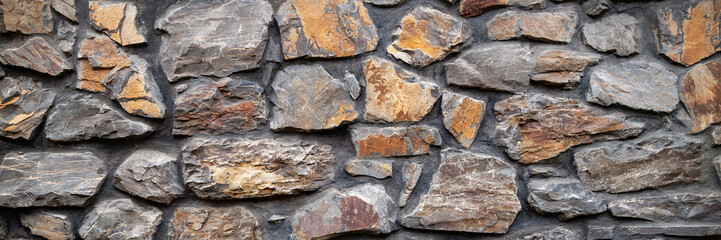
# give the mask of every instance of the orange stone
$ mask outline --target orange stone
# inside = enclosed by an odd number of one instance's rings
[[[673,61],[689,66],[721,50],[721,32],[719,26],[721,23],[721,0],[701,0],[699,1],[680,1],[683,3],[659,9],[656,13],[657,21],[655,21],[654,29],[657,37],[657,48],[660,53],[665,55]]]
[[[444,91],[441,107],[443,116],[443,122],[446,129],[450,132],[463,147],[469,148],[475,139],[478,130],[482,121],[486,105],[484,101],[479,100],[463,95],[448,91]]]
[[[679,91],[681,100],[684,104],[690,115],[693,123],[690,133],[698,133],[706,129],[712,124],[721,122],[721,60],[714,61],[696,65],[689,70],[683,78],[679,87]]]

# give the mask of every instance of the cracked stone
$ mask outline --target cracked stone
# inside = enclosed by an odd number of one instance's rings
[[[617,64],[602,66],[591,73],[589,90],[586,94],[586,101],[596,103],[606,106],[613,105],[620,105],[636,109],[667,113],[673,111],[679,101],[678,91],[676,87],[677,79],[676,75],[658,63],[645,61],[628,61]]]
[[[629,197],[621,199],[617,199],[609,202],[608,207],[612,215],[618,217],[639,218],[657,222],[696,221],[705,221],[718,222],[721,218],[721,196],[716,192],[697,192],[693,193],[672,193],[660,194],[656,196],[638,197]]]
[[[53,9],[62,15],[73,21],[77,23],[76,15],[75,0],[51,0],[51,5]]]
[[[594,16],[600,15],[602,13],[612,8],[613,8],[613,3],[609,0],[587,0],[582,3],[582,7],[584,11],[587,15]]]
[[[2,7],[2,13],[4,26],[4,30],[9,31],[19,32],[23,34],[51,34],[53,29],[53,22],[50,4],[51,0],[0,0],[0,7]]]
[[[605,17],[598,21],[588,23],[582,28],[583,40],[587,45],[600,52],[612,52],[618,56],[628,56],[639,52],[640,48],[640,32],[638,20],[634,17],[627,14],[618,14]]]
[[[442,140],[439,131],[434,127],[422,126],[398,127],[351,127],[351,137],[357,153],[357,157],[364,158],[388,157],[405,156],[414,156],[428,154],[430,151],[430,146],[441,146]]]
[[[49,210],[36,210],[20,216],[20,220],[23,226],[28,227],[33,235],[42,237],[46,239],[57,240],[71,240],[75,239],[72,220],[69,215],[61,212]]]
[[[121,68],[130,67],[132,63],[130,57],[122,50],[109,38],[103,35],[98,35],[90,33],[80,44],[77,56],[78,60],[76,67],[78,74],[78,81],[75,88],[92,92],[105,92],[106,88],[103,84],[103,82],[110,72]]]
[[[162,220],[162,211],[152,206],[142,206],[129,199],[116,199],[112,200],[108,200],[98,203],[85,217],[78,231],[81,238],[86,239],[129,239],[148,240],[153,239],[153,236]]]
[[[679,86],[679,92],[680,98],[690,115],[693,124],[690,130],[691,133],[698,133],[706,129],[712,124],[721,122],[721,92],[721,60],[718,60],[696,65],[689,70],[684,76]]]
[[[22,138],[28,140],[32,138],[33,134],[37,128],[43,121],[48,110],[53,104],[56,94],[49,89],[44,89],[29,78],[25,77],[14,78],[8,77],[0,81],[0,136],[15,139]]]
[[[89,11],[90,24],[93,29],[103,32],[113,40],[123,46],[135,45],[139,44],[146,43],[145,30],[141,21],[137,18],[138,10],[134,3],[126,2],[90,1],[89,1],[88,5]]]
[[[688,66],[692,65],[709,56],[721,50],[721,31],[718,26],[721,24],[721,1],[715,0],[698,0],[694,1],[686,1],[658,9],[655,14],[656,18],[652,26],[656,35],[657,45],[657,51],[666,56],[673,61]]]
[[[526,9],[542,9],[546,7],[546,4],[544,0],[461,0],[459,9],[461,16],[466,17],[466,18],[476,16],[482,13],[495,8],[502,7],[513,6],[517,6]]]
[[[172,200],[181,196],[184,192],[185,188],[180,175],[177,171],[177,158],[169,155],[163,152],[152,150],[138,150],[129,156],[118,168],[115,173],[113,184],[115,187],[132,195],[153,201],[166,204],[170,204]]]
[[[569,43],[576,32],[579,18],[577,12],[570,10],[560,10],[562,11],[539,12],[507,11],[496,15],[487,22],[488,35],[491,40],[505,40],[516,39],[521,37],[529,39],[548,42]]]
[[[378,179],[382,179],[392,177],[393,168],[391,160],[364,160],[356,159],[348,161],[345,165],[345,169],[350,175],[355,176],[368,176],[373,177]]]
[[[523,92],[529,84],[531,71],[533,66],[532,59],[532,52],[529,46],[518,43],[486,43],[484,44],[479,44],[472,48],[464,51],[456,60],[446,65],[446,80],[449,85],[478,88],[485,90],[515,92]]]
[[[555,228],[527,235],[523,237],[516,239],[519,240],[579,240],[584,239],[575,231],[570,230],[564,227],[557,227]]]
[[[70,55],[76,40],[77,32],[77,25],[74,25],[65,21],[61,21],[56,30],[55,38],[58,43],[58,48],[63,51],[66,55]]]
[[[551,86],[558,86],[567,89],[573,89],[579,84],[581,79],[584,74],[585,69],[592,65],[596,65],[601,59],[600,55],[589,53],[576,51],[549,49],[540,53],[535,63],[534,72],[530,79],[536,82]]]
[[[562,220],[568,220],[575,217],[600,213],[606,211],[607,207],[606,202],[601,198],[592,192],[586,189],[579,181],[574,178],[550,178],[548,179],[531,179],[528,184],[529,194],[527,201],[534,210],[542,214],[557,214],[558,218]]]
[[[406,204],[408,199],[415,188],[421,175],[424,164],[420,163],[412,162],[404,162],[402,170],[402,181],[405,187],[401,191],[398,202],[399,207],[404,207]]]
[[[108,89],[113,99],[120,103],[123,109],[130,114],[144,117],[161,119],[165,117],[166,107],[164,103],[162,95],[149,68],[148,63],[143,59],[132,55],[128,58],[131,62],[130,67],[117,67],[109,72],[102,82],[104,86]]]
[[[59,48],[49,43],[42,37],[33,37],[26,41],[22,46],[15,48],[7,48],[0,53],[0,64],[16,66],[33,70],[53,76],[57,76],[66,71],[73,69],[70,62]]]
[[[260,229],[258,220],[252,212],[246,208],[238,206],[232,207],[184,207],[178,208],[174,211],[173,216],[169,223],[169,230],[168,237],[171,239],[185,240],[202,239],[233,239],[256,240],[262,239],[262,233]]]
[[[468,96],[448,91],[444,91],[442,99],[441,108],[443,116],[443,123],[445,127],[464,148],[469,148],[475,139],[478,130],[483,119],[483,115],[486,108],[486,104],[484,101],[475,99]]]

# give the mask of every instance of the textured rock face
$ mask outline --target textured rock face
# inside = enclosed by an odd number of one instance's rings
[[[0,206],[13,208],[43,206],[55,207],[60,206],[85,206],[99,190],[106,174],[102,160],[91,153],[69,153],[35,152],[28,153],[16,152],[6,154],[0,166]]]
[[[696,0],[694,1],[685,1],[682,3],[661,8],[656,11],[656,20],[654,26],[657,42],[657,51],[666,56],[673,61],[689,66],[713,54],[721,49],[721,31],[718,26],[721,24],[721,1],[715,0]]]
[[[677,76],[658,63],[643,61],[629,61],[618,64],[603,66],[593,71],[590,78],[590,86],[586,96],[586,101],[608,106],[616,104],[636,109],[660,112],[670,112],[674,110],[679,100],[678,91],[676,87],[677,80]]]
[[[92,211],[87,214],[78,231],[82,239],[131,239],[148,240],[152,239],[154,234],[162,219],[162,211],[154,207],[148,207],[142,206],[129,199],[116,199],[101,202],[94,207]]]
[[[88,5],[89,11],[90,25],[95,29],[102,32],[108,36],[114,41],[124,46],[146,43],[145,34],[145,30],[142,26],[141,22],[137,20],[138,10],[134,3],[126,2],[89,1]]]
[[[486,107],[486,103],[480,100],[474,99],[470,97],[445,90],[442,98],[441,109],[443,116],[443,123],[445,127],[456,139],[464,148],[469,148],[475,139],[478,130],[483,119],[483,115]]]
[[[614,216],[621,217],[639,218],[657,222],[690,221],[703,221],[718,222],[721,218],[721,195],[714,192],[699,192],[695,193],[680,193],[654,196],[644,197],[635,197],[616,200],[609,202],[608,208]]]
[[[78,26],[70,23],[66,21],[62,21],[57,26],[55,38],[58,42],[58,48],[63,51],[66,55],[70,55],[76,40]],[[60,0],[53,2],[61,2]]]
[[[576,87],[580,82],[581,78],[584,74],[584,71],[588,66],[597,64],[600,60],[600,55],[576,51],[550,49],[540,53],[535,63],[534,70],[534,74],[530,77],[533,81],[552,86],[559,86],[565,89],[571,89]]]
[[[698,181],[701,173],[701,163],[703,158],[701,150],[703,144],[697,141],[683,138],[668,136],[661,136],[643,140],[633,144],[617,142],[600,147],[592,148],[579,151],[574,154],[574,159],[579,179],[594,191],[607,191],[613,193],[627,192],[667,185],[673,183]]]
[[[47,42],[43,37],[33,37],[17,48],[8,48],[0,52],[0,63],[7,65],[17,66],[48,74],[52,76],[57,76],[66,71],[72,69],[70,62],[65,56],[61,50]]]
[[[62,15],[73,21],[73,22],[77,22],[76,15],[75,0],[51,0],[51,5],[53,9]]]
[[[237,207],[182,207],[175,210],[172,218],[169,223],[169,230],[168,237],[171,239],[185,240],[202,239],[223,239],[260,240],[262,235],[257,219],[252,212],[243,207],[235,206]]]
[[[446,65],[446,80],[449,85],[478,88],[486,90],[516,92],[524,91],[528,85],[532,67],[532,52],[528,46],[517,43],[487,43],[485,44],[479,44],[472,48],[464,51],[459,58]]]
[[[345,168],[346,172],[353,176],[368,176],[380,179],[391,177],[393,170],[392,165],[392,161],[388,160],[351,160],[346,163]]]
[[[36,128],[42,123],[47,111],[53,104],[56,94],[52,91],[48,89],[44,89],[29,78],[25,77],[13,78],[8,77],[0,80],[0,136],[15,139],[22,138],[28,140],[31,138]]]
[[[333,188],[325,190],[321,197],[308,205],[301,208],[290,219],[292,232],[291,239],[327,239],[348,233],[360,234],[365,233],[375,234],[391,232],[395,226],[397,206],[387,194],[383,186],[368,183],[340,191]]]
[[[130,114],[151,118],[165,118],[166,107],[163,101],[163,97],[153,77],[146,61],[133,55],[129,59],[132,62],[130,67],[116,68],[110,71],[103,81],[103,85],[108,89],[113,99],[120,103],[123,109]]]
[[[578,21],[578,15],[575,11],[569,10],[549,12],[536,12],[536,13],[516,11],[506,11],[495,16],[487,22],[487,26],[489,38],[496,40],[505,40],[514,39],[522,37],[529,39],[550,42],[554,42],[569,43],[576,32]]]
[[[352,73],[346,72],[344,77],[342,80],[345,87],[351,96],[352,99],[355,100],[359,97],[361,88],[361,84]]]
[[[359,116],[355,109],[355,104],[349,92],[341,81],[332,77],[321,65],[293,65],[285,68],[277,73],[272,86],[275,94],[270,98],[273,105],[273,116],[270,122],[270,129],[275,130],[290,130],[307,131],[331,129],[345,123],[353,121]]]
[[[506,152],[512,158],[522,163],[532,163],[553,157],[574,146],[604,140],[621,139],[636,136],[644,129],[644,123],[628,120],[625,115],[607,113],[599,109],[588,106],[575,100],[538,94],[530,94],[528,95],[517,95],[496,103],[494,109],[498,123],[496,127],[495,140]]]
[[[1,0],[2,13],[4,26],[5,30],[19,32],[25,34],[33,34],[52,33],[53,27],[53,22],[50,4],[51,0]]]
[[[238,134],[255,129],[266,119],[267,113],[266,105],[262,87],[250,81],[231,78],[223,78],[217,81],[204,77],[191,80],[187,85],[185,89],[176,96],[174,107],[174,114],[173,135],[191,135],[199,133],[208,134],[234,133]]]
[[[357,156],[361,158],[389,157],[402,156],[411,156],[428,154],[430,150],[430,146],[441,146],[442,140],[439,132],[436,128],[425,126],[412,126],[408,127],[354,127],[350,130],[352,140],[356,150]]]
[[[612,8],[613,8],[613,3],[609,0],[587,0],[582,3],[582,6],[584,11],[587,15],[594,16],[599,15],[604,12]]]
[[[28,227],[33,235],[42,237],[46,239],[57,240],[71,240],[75,239],[72,220],[71,220],[69,215],[59,212],[44,210],[37,210],[27,214],[20,215],[20,220],[23,226]]]
[[[262,57],[268,38],[268,26],[272,20],[273,11],[270,4],[264,0],[224,0],[213,2],[202,0],[194,0],[189,2],[171,6],[156,23],[155,27],[167,33],[163,38],[163,43],[159,56],[160,62],[169,81],[174,82],[187,77],[209,76],[224,77],[234,72],[257,68]]]
[[[77,54],[78,60],[76,67],[78,72],[78,81],[75,88],[93,92],[105,92],[106,88],[103,84],[103,82],[110,72],[118,70],[122,68],[131,66],[131,61],[128,55],[123,51],[109,38],[103,35],[90,34],[79,44],[79,50]]]
[[[416,8],[402,19],[399,27],[395,33],[396,39],[387,49],[388,54],[417,68],[423,68],[434,62],[444,59],[450,53],[459,51],[463,47],[464,43],[470,39],[473,31],[470,26],[460,19],[454,17],[432,8],[422,6]]]
[[[186,186],[202,199],[240,199],[295,194],[317,190],[333,173],[333,163],[334,158],[330,146],[272,140],[248,140],[236,138],[219,138],[197,137],[190,140],[183,148],[183,174]]]
[[[612,52],[618,56],[627,56],[639,52],[640,32],[638,20],[634,17],[627,14],[617,14],[603,18],[599,21],[584,25],[582,30],[583,36],[583,41],[589,46],[600,52]]]
[[[501,159],[488,155],[445,149],[441,154],[441,162],[438,172],[434,174],[427,194],[421,197],[419,204],[411,213],[403,217],[400,223],[406,227],[424,229],[486,233],[505,233],[514,220],[521,207],[517,194],[515,169]]]
[[[339,57],[348,57],[375,50],[379,39],[376,28],[361,0],[289,0],[282,4],[275,13],[275,18],[278,24],[281,36],[281,45],[285,59],[291,59],[303,57],[318,57],[322,58]]]
[[[386,60],[376,57],[369,57],[364,64],[364,74],[366,82],[365,109],[365,118],[372,121],[389,122],[419,121],[429,112],[440,95],[439,87],[429,79],[424,78],[403,69],[399,66]]]
[[[113,185],[117,188],[121,190],[142,198],[161,203],[168,204],[174,199],[182,195],[184,191],[184,187],[181,177],[177,172],[177,158],[158,151],[150,150],[138,150],[128,157],[118,168],[115,173]]]
[[[691,117],[693,123],[690,132],[695,133],[701,132],[710,126],[711,124],[721,122],[721,92],[721,60],[719,60],[697,65],[691,68],[684,76],[679,86],[679,93],[681,101],[683,102]]]
[[[529,194],[527,201],[532,208],[538,212],[544,214],[559,214],[558,217],[563,220],[567,220],[578,216],[596,214],[606,211],[607,207],[605,201],[590,191],[585,189],[583,185],[577,180],[569,178],[553,178],[549,179],[531,179],[528,184]]]
[[[499,7],[512,6],[517,6],[528,9],[540,9],[545,8],[545,1],[541,0],[461,0],[459,9],[461,16],[466,17],[472,17],[480,14],[488,10]]]
[[[622,238],[649,236],[662,235],[684,237],[695,237],[714,236],[721,235],[721,227],[717,224],[689,223],[680,223],[678,224],[630,224],[619,226],[615,229],[616,235]]]
[[[579,234],[566,228],[562,227],[558,227],[551,229],[531,234],[525,236],[521,238],[518,238],[518,240],[578,240],[583,239]]]
[[[424,164],[412,162],[404,162],[402,170],[402,180],[404,188],[402,190],[399,196],[398,204],[400,207],[404,207],[407,201],[418,182],[421,175]]]
[[[717,176],[721,181],[721,158],[718,158],[713,161],[713,165],[716,171]]]
[[[566,169],[558,168],[553,166],[539,165],[530,165],[526,167],[526,171],[528,175],[528,176],[532,177],[536,176],[545,178],[556,177],[564,177],[569,175],[568,171]]]

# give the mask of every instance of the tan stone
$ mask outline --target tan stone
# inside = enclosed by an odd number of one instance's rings
[[[106,89],[102,82],[112,70],[126,67],[130,67],[131,63],[129,57],[125,52],[118,48],[116,44],[109,38],[105,36],[92,34],[80,43],[78,55],[77,72],[78,70],[78,81],[75,88],[93,92],[104,92]]]
[[[236,206],[234,207],[182,207],[175,210],[172,218],[169,223],[169,231],[168,236],[170,239],[183,240],[208,239],[216,239],[229,240],[233,239],[248,240],[258,240],[262,239],[262,233],[259,227],[258,220],[251,211],[244,207]]]
[[[698,133],[706,129],[712,124],[721,122],[721,60],[717,60],[694,66],[689,70],[683,78],[679,86],[679,93],[681,99],[689,113],[693,122],[693,126],[690,130],[691,133]]]
[[[137,19],[138,10],[134,3],[124,2],[89,1],[89,14],[91,25],[94,29],[101,31],[107,35],[114,41],[124,46],[145,43],[144,31]]]
[[[66,17],[74,22],[77,22],[76,15],[75,0],[51,0],[51,5],[54,10]]]
[[[41,34],[45,33],[50,34],[53,30],[53,25],[52,14],[50,6],[50,0],[0,0],[0,5],[3,11],[2,13],[5,30],[19,32],[25,34]]]
[[[719,26],[721,23],[721,1],[717,0],[698,0],[696,1],[680,1],[680,3],[659,9],[656,13],[656,20],[654,26],[657,42],[657,48],[658,52],[665,55],[673,61],[689,66],[721,50],[721,30]]]
[[[20,216],[20,220],[23,226],[29,228],[32,234],[46,239],[55,240],[71,240],[75,239],[72,220],[70,215],[58,211],[46,210],[37,210]]]
[[[553,42],[569,43],[577,30],[578,18],[578,14],[572,10],[561,10],[550,12],[535,12],[507,11],[496,15],[486,23],[487,26],[489,38],[496,40],[505,40],[514,39],[522,37],[534,40]]]
[[[581,78],[584,74],[584,70],[589,66],[597,64],[600,60],[600,56],[596,54],[565,50],[548,49],[540,53],[535,63],[534,69],[534,73],[531,77],[531,80],[547,85],[554,86],[559,86],[565,89],[571,89],[576,87],[580,82]]]
[[[441,107],[443,118],[443,123],[445,127],[458,141],[464,148],[469,148],[475,139],[478,130],[483,119],[483,115],[486,107],[486,103],[480,100],[474,99],[470,97],[448,91],[444,91]]]
[[[351,130],[351,135],[358,157],[363,158],[385,157],[404,156],[411,156],[428,154],[430,151],[430,146],[441,146],[442,140],[439,131],[434,128],[426,126],[411,126],[406,128],[398,127],[353,127]]]

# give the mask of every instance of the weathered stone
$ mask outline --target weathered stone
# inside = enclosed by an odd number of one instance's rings
[[[574,10],[562,10],[561,11],[543,12],[535,12],[507,11],[496,15],[487,22],[487,27],[489,38],[493,40],[505,40],[514,39],[522,37],[533,40],[550,42],[569,43],[576,32],[579,16]],[[506,58],[511,56],[502,56]]]
[[[430,146],[441,146],[442,140],[439,131],[435,128],[427,126],[414,126],[407,127],[369,127],[363,126],[351,128],[351,137],[357,153],[357,157],[364,158],[407,156],[412,156],[428,154],[430,151]]]
[[[169,155],[163,152],[152,150],[138,150],[128,157],[118,168],[115,173],[113,185],[117,188],[121,190],[142,198],[161,203],[168,204],[174,199],[182,195],[185,189],[181,177],[177,171],[177,158]]]
[[[316,64],[312,65],[295,65],[286,67],[278,72],[273,82],[272,87],[275,94],[270,97],[273,104],[273,115],[269,125],[272,130],[285,130],[308,131],[331,129],[356,120],[358,114],[355,109],[355,103],[345,86],[340,80],[333,78],[321,65]]]
[[[721,50],[721,30],[718,28],[721,23],[721,1],[715,0],[696,0],[692,1],[684,1],[680,3],[661,8],[656,11],[656,20],[653,26],[656,35],[658,52],[665,55],[673,61],[689,66]]]
[[[258,68],[268,39],[268,27],[272,20],[273,9],[267,1],[233,0],[224,0],[217,2],[209,2],[205,0],[192,0],[194,1],[180,3],[169,8],[165,13],[156,23],[155,27],[167,33],[163,38],[163,43],[159,56],[161,65],[170,82],[175,82],[182,78],[204,76],[225,77],[235,72]]]
[[[152,239],[162,219],[162,211],[152,206],[145,207],[140,205],[129,199],[116,199],[112,200],[108,200],[98,203],[85,217],[78,231],[79,235],[84,239],[129,239],[148,240]]]
[[[76,15],[75,0],[50,0],[52,8],[56,11],[74,22],[77,22]]]
[[[575,232],[563,227],[557,227],[555,228],[527,235],[517,239],[520,240],[579,240],[584,239],[580,235]]]
[[[630,197],[619,199],[609,202],[608,207],[612,215],[619,217],[639,218],[657,222],[694,221],[705,221],[718,222],[721,218],[721,195],[714,192],[697,192],[695,193],[682,193],[660,194],[656,196],[638,197]]]
[[[716,175],[719,179],[721,182],[721,158],[717,158],[713,161],[713,165],[716,171]]]
[[[221,138],[197,137],[190,140],[183,148],[183,174],[186,186],[202,199],[241,199],[296,194],[315,190],[322,186],[333,174],[333,164],[334,156],[331,150],[331,146],[275,140],[249,140],[237,138]]]
[[[609,0],[586,0],[582,3],[582,7],[584,11],[587,15],[594,16],[600,15],[602,13],[612,8],[613,7],[613,3]]]
[[[364,0],[364,2],[372,4],[377,6],[388,7],[397,5],[402,3],[406,1],[404,0]]]
[[[600,52],[612,52],[618,56],[627,56],[639,52],[640,34],[639,23],[636,18],[627,14],[617,14],[602,18],[600,21],[588,23],[582,27],[583,41],[589,46]]]
[[[554,157],[572,147],[597,141],[620,139],[636,136],[644,130],[644,123],[628,120],[626,115],[608,113],[599,109],[591,107],[576,100],[539,94],[531,94],[527,95],[517,95],[496,103],[494,109],[498,123],[496,127],[495,142],[502,147],[511,158],[523,163],[534,163],[546,159]]]
[[[427,194],[421,197],[419,204],[411,213],[403,217],[400,223],[406,227],[423,229],[487,233],[505,233],[514,220],[521,207],[517,194],[515,169],[507,163],[497,157],[449,149],[444,149],[441,154],[441,161],[438,172],[434,174]]]
[[[72,220],[69,215],[61,212],[42,210],[37,210],[20,216],[20,220],[23,226],[29,228],[32,234],[46,239],[57,240],[71,240],[75,239]]]
[[[172,218],[169,223],[169,227],[168,238],[180,240],[207,239],[229,239],[258,240],[262,239],[262,233],[259,227],[258,220],[252,212],[244,207],[235,206],[233,207],[182,207],[175,210]]]
[[[33,34],[52,33],[53,27],[53,22],[50,4],[51,0],[0,0],[4,25],[5,30],[19,32],[25,34]]]
[[[566,89],[571,89],[576,87],[580,82],[581,78],[584,74],[584,70],[591,65],[596,65],[600,60],[600,56],[596,54],[575,51],[550,49],[540,53],[535,63],[534,70],[534,74],[530,77],[533,81],[552,86],[560,86]]]
[[[67,55],[71,53],[76,40],[77,32],[77,26],[70,23],[66,21],[61,21],[59,25],[57,25],[56,30],[55,38],[58,43],[58,48],[64,52]]]
[[[377,234],[383,234],[390,233],[395,227],[397,208],[394,202],[387,194],[383,186],[368,183],[340,191],[334,188],[325,190],[319,199],[299,209],[290,219],[292,232],[291,239],[301,240],[310,239],[327,239],[349,233],[358,234],[362,233]]]
[[[589,225],[587,228],[587,239],[591,240],[604,239],[613,239],[614,233],[614,226],[593,225]]]
[[[124,46],[146,43],[145,34],[145,30],[142,26],[142,22],[137,18],[138,10],[134,3],[128,2],[91,1],[88,2],[90,25],[95,29],[102,32],[108,36],[114,41]]]
[[[391,160],[363,160],[357,159],[346,162],[345,169],[350,175],[355,176],[368,176],[373,177],[378,179],[382,179],[392,177],[393,168]]]
[[[0,66],[0,79],[4,77],[5,76],[5,72],[3,68]]]
[[[146,135],[153,131],[153,127],[138,119],[132,118],[121,110],[98,98],[82,94],[75,94],[54,107],[52,111],[49,115],[44,126],[46,138],[52,141],[74,141],[87,140],[95,138],[110,139],[118,139],[132,137],[138,137]]]
[[[578,151],[573,155],[579,179],[594,191],[607,191],[613,193],[627,192],[667,185],[673,183],[686,183],[700,180],[703,155],[701,150],[703,146],[701,142],[685,138],[670,136],[659,136],[637,141],[633,143],[617,142],[598,147]]]
[[[545,178],[556,177],[564,177],[569,175],[568,171],[564,169],[555,167],[554,166],[534,165],[530,165],[526,167],[526,173],[527,173],[529,177],[541,177]]]
[[[376,27],[361,0],[288,0],[279,7],[275,14],[275,18],[278,24],[281,36],[281,44],[285,59],[291,59],[303,57],[318,57],[322,58],[337,57],[348,57],[375,50],[379,39]]]
[[[22,46],[15,48],[7,48],[0,53],[0,63],[7,65],[17,66],[33,70],[53,76],[59,75],[67,70],[71,70],[72,66],[61,50],[47,42],[43,37],[33,37],[25,42]]]
[[[163,97],[154,79],[147,63],[144,59],[132,55],[128,58],[131,62],[131,67],[117,67],[109,72],[102,82],[111,94],[112,99],[117,100],[125,111],[131,114],[151,118],[165,118],[166,107],[163,101]]]
[[[516,6],[527,9],[542,9],[546,7],[545,0],[461,0],[459,9],[461,16],[468,18],[469,17],[477,16],[486,11],[494,8],[510,6]]]
[[[401,122],[408,121],[413,122],[420,121],[432,108],[436,101],[440,96],[439,87],[429,79],[417,75],[403,69],[399,66],[386,60],[376,57],[369,57],[364,64],[364,73],[366,84],[365,93],[365,118],[372,121],[389,122]]]
[[[712,133],[712,137],[714,146],[716,146],[721,145],[721,126],[715,126],[713,129]]]
[[[288,216],[273,214],[272,216],[268,218],[268,222],[271,223],[279,223],[288,218],[286,217]]]
[[[446,65],[446,80],[449,85],[478,88],[486,90],[516,92],[523,92],[529,84],[530,75],[533,66],[532,59],[532,51],[527,45],[523,45],[519,43],[488,43],[486,44],[480,44],[470,49],[464,51],[459,58]]]
[[[417,68],[423,68],[433,63],[444,59],[449,53],[458,52],[471,37],[473,31],[471,27],[462,20],[432,8],[421,6],[416,8],[402,19],[399,27],[394,34],[395,40],[387,49],[387,53],[392,56]]]
[[[590,87],[586,94],[586,101],[608,106],[617,104],[636,109],[660,112],[670,112],[674,110],[679,101],[678,91],[676,86],[677,80],[677,76],[658,63],[645,61],[628,61],[617,64],[603,66],[591,72],[590,81]]]
[[[558,218],[562,220],[567,220],[579,216],[596,214],[606,211],[607,207],[606,202],[595,194],[585,188],[578,180],[569,178],[552,178],[548,179],[531,179],[528,184],[529,195],[527,201],[534,210],[542,214],[558,214]]]
[[[483,115],[486,108],[486,103],[483,101],[471,98],[471,97],[448,91],[444,91],[442,99],[441,108],[443,116],[443,123],[445,127],[464,148],[469,148],[475,139],[478,130],[483,119]]]
[[[131,66],[131,61],[129,56],[123,51],[109,38],[103,35],[89,34],[80,44],[77,56],[78,60],[76,67],[78,72],[78,81],[75,88],[93,92],[105,92],[107,88],[103,85],[103,81],[111,71],[122,68]]]
[[[360,84],[354,75],[346,71],[346,72],[343,79],[342,80],[344,85],[346,89],[349,93],[352,99],[355,100],[360,96],[360,91],[361,89]]]
[[[407,200],[417,184],[419,179],[421,175],[424,164],[413,162],[404,162],[402,170],[402,181],[405,187],[401,191],[398,202],[399,207],[405,207]]]
[[[721,122],[721,92],[721,60],[717,60],[694,66],[685,74],[679,86],[679,93],[681,101],[683,102],[691,117],[694,126],[690,130],[691,133],[698,133],[706,129],[712,124]]]
[[[625,239],[638,238],[642,236],[657,235],[661,235],[683,237],[693,237],[716,236],[721,235],[721,225],[709,223],[708,224],[700,223],[681,223],[661,224],[655,223],[657,224],[625,224],[616,227],[614,235],[620,239]]]
[[[14,78],[8,77],[0,81],[0,136],[13,139],[22,138],[28,140],[32,137],[35,130],[42,122],[45,116],[47,111],[53,104],[56,94],[52,91],[48,89],[44,89],[29,78],[25,77]]]
[[[103,161],[91,153],[69,153],[35,152],[24,153],[20,152],[11,152],[5,155],[0,167],[0,206],[13,208],[43,206],[85,206],[99,190],[106,174]]]

